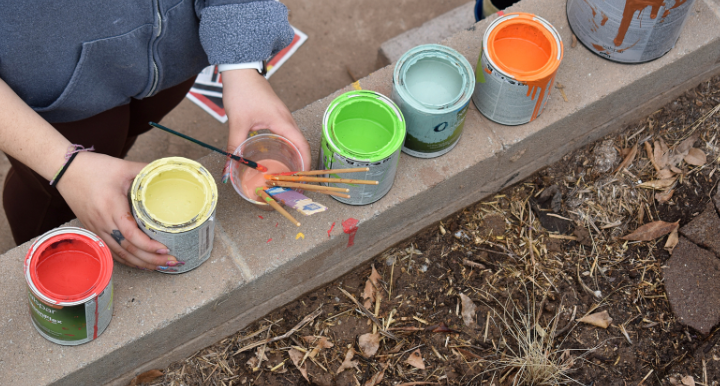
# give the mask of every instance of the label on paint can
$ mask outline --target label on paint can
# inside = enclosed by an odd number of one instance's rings
[[[537,118],[545,108],[554,82],[556,73],[563,56],[563,46],[559,34],[547,21],[535,15],[524,13],[512,13],[501,17],[492,22],[484,34],[483,43],[475,73],[476,84],[472,99],[479,111],[490,120],[506,125],[517,125],[527,123]]]
[[[208,171],[200,163],[180,157],[170,157],[157,160],[147,165],[136,177],[130,191],[133,215],[140,229],[151,238],[163,244],[171,251],[168,253],[184,263],[169,270],[158,270],[164,273],[183,273],[198,267],[209,258],[213,246],[215,222],[214,220],[218,197],[216,183]]]
[[[112,257],[109,249],[101,239],[88,230],[72,227],[65,227],[52,230],[41,236],[32,244],[25,258],[25,275],[28,288],[28,301],[31,320],[36,330],[45,338],[56,344],[67,345],[79,345],[96,339],[108,326],[112,318],[113,308]]]
[[[673,48],[695,0],[568,0],[567,5],[567,15],[569,24],[573,32],[582,43],[594,53],[611,60],[624,63],[640,63],[650,61],[661,57]]]
[[[440,156],[452,150],[461,137],[465,118],[475,84],[471,65],[460,53],[448,47],[434,44],[417,46],[404,54],[396,63],[393,75],[393,89],[392,98],[402,112],[406,122],[407,135],[402,151],[412,156],[422,158],[432,158]]]
[[[343,178],[351,179],[374,180],[378,181],[378,185],[334,183],[324,183],[322,185],[349,189],[350,199],[335,196],[331,196],[342,203],[353,205],[364,205],[373,203],[387,194],[393,185],[399,161],[401,149],[406,133],[405,121],[399,108],[388,98],[376,92],[363,90],[345,93],[335,99],[326,109],[323,119],[323,137],[321,143],[319,162],[319,169],[341,169],[367,167],[369,171],[342,174]],[[340,177],[338,174],[330,177]]]

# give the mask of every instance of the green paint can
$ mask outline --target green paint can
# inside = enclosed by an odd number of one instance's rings
[[[407,124],[407,137],[402,151],[412,156],[422,158],[434,158],[449,152],[457,143],[461,136],[467,111],[475,86],[473,69],[465,57],[451,48],[435,44],[416,46],[404,54],[395,65],[393,76],[393,90],[392,99],[400,107]]]
[[[392,187],[397,169],[401,149],[406,133],[405,121],[399,108],[387,97],[377,92],[364,90],[347,92],[336,98],[326,109],[323,119],[323,135],[320,152],[319,169],[342,169],[367,167],[370,171],[343,174],[341,178],[352,179],[377,180],[379,185],[363,185],[339,183],[324,183],[325,186],[339,187],[349,189],[350,198],[332,197],[343,203],[353,205],[364,205],[373,203],[383,197]],[[331,175],[331,177],[340,177],[340,175]]]

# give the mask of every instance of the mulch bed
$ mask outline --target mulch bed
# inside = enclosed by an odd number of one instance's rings
[[[615,385],[717,385],[720,380],[720,357],[717,327],[704,334],[679,322],[673,314],[664,285],[663,270],[671,256],[673,234],[704,211],[716,192],[719,174],[720,77],[708,80],[651,115],[611,136],[565,156],[562,161],[491,197],[458,212],[388,250],[343,277],[304,296],[212,346],[133,382],[167,386],[188,385],[475,385],[550,384]]]

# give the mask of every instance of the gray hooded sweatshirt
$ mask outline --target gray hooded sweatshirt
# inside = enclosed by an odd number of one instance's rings
[[[0,76],[24,101],[49,122],[70,122],[90,117],[104,111],[130,102],[131,98],[142,99],[190,78],[210,64],[226,64],[252,62],[267,59],[290,43],[295,35],[287,20],[287,9],[283,4],[270,0],[97,0],[81,1],[59,0],[0,0]]]

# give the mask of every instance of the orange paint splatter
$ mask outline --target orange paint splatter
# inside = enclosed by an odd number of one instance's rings
[[[604,47],[600,46],[602,45],[594,44],[594,43],[592,44],[593,48],[594,48],[599,51],[603,52],[607,52]]]
[[[489,68],[485,68],[484,71],[488,74],[492,74],[492,73]]]
[[[535,97],[539,90],[539,95],[531,117],[531,121],[537,118],[537,117],[541,111],[541,109],[545,96],[547,90],[546,86],[554,84],[554,73],[552,78],[549,82],[547,78],[536,81],[532,81],[526,82],[528,89],[527,96],[531,97],[531,99],[535,99]]]
[[[605,25],[609,18],[608,17],[604,12],[601,12],[602,16],[601,22],[600,25],[603,26]]]
[[[651,7],[651,13],[650,15],[651,19],[655,19],[659,11],[660,7],[664,4],[664,0],[626,0],[626,2],[618,33],[613,42],[617,47],[621,46],[636,11],[642,13],[647,7]],[[683,2],[687,0],[680,0],[677,2]],[[673,8],[678,5],[677,3]]]

